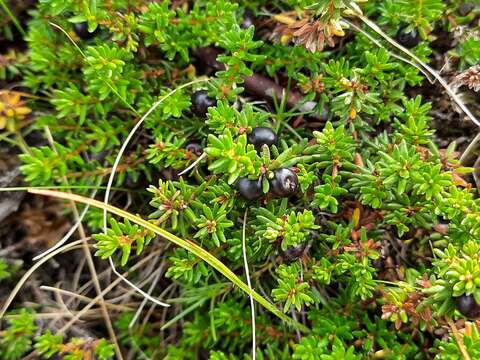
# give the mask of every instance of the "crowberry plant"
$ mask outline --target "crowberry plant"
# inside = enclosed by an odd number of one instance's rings
[[[0,242],[1,319],[0,352],[1,359],[40,358],[86,359],[90,358],[209,359],[474,359],[480,356],[479,320],[480,316],[480,201],[477,193],[478,169],[477,150],[468,146],[475,129],[452,105],[458,98],[478,114],[480,43],[478,22],[480,7],[474,2],[455,0],[364,0],[188,1],[108,0],[102,1],[40,0],[25,7],[0,0],[6,21],[0,32],[0,68],[0,145],[19,156],[15,176],[21,173],[27,186],[55,188],[67,193],[61,196],[91,205],[55,203],[60,223],[34,212],[28,196],[22,209],[8,218],[9,232],[22,239],[18,245]],[[31,256],[40,255],[45,270],[28,281],[21,298],[4,296],[31,266]],[[447,81],[433,82],[432,69],[436,68],[462,96],[448,98]],[[49,227],[32,235],[27,230],[35,225]],[[66,243],[42,253],[65,236]],[[101,198],[112,207],[85,198]],[[102,207],[112,212],[103,217]]]

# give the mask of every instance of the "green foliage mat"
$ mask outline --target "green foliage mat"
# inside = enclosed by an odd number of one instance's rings
[[[389,0],[385,1],[303,0],[252,1],[40,0],[30,8],[28,20],[16,18],[15,10],[0,0],[8,25],[0,34],[6,39],[25,38],[27,51],[14,46],[0,56],[0,81],[23,84],[22,92],[12,87],[0,92],[0,142],[19,149],[23,176],[29,186],[70,189],[84,198],[43,192],[93,205],[82,219],[99,268],[108,269],[110,259],[121,273],[130,271],[127,278],[135,284],[144,280],[145,259],[157,250],[164,273],[150,295],[172,306],[151,308],[149,301],[136,316],[142,295],[108,308],[116,336],[115,342],[108,325],[88,318],[75,326],[90,330],[91,337],[53,327],[41,317],[47,310],[42,304],[11,306],[0,331],[0,358],[8,360],[22,357],[80,359],[90,358],[201,359],[221,360],[232,359],[480,359],[480,340],[476,320],[480,315],[480,207],[470,165],[460,163],[455,139],[460,118],[442,85],[429,83],[424,65],[446,54],[452,60],[447,74],[466,95],[475,114],[480,80],[479,5],[458,0]],[[23,271],[11,258],[0,258],[1,289],[12,289]],[[450,105],[441,137],[432,125],[432,115],[441,101]],[[88,200],[95,188],[97,199],[103,199],[108,178],[114,175],[108,199],[112,207]],[[394,44],[384,39],[359,14],[376,23]],[[64,215],[76,219],[77,214],[66,206]],[[111,211],[105,225],[102,207]],[[147,292],[153,274],[141,287]],[[416,54],[413,60],[401,45]],[[81,252],[61,256],[86,256]],[[86,299],[98,296],[93,290]]]

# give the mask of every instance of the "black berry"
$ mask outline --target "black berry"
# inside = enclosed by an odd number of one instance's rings
[[[252,25],[254,25],[254,14],[252,10],[250,9],[246,9],[244,13],[243,20],[242,25],[241,23],[241,28],[246,29],[250,27]]]
[[[285,251],[283,251],[282,256],[285,262],[289,263],[294,261],[301,257],[304,253],[306,248],[307,242],[302,243],[298,245],[292,246],[287,247]]]
[[[412,48],[418,45],[421,40],[420,35],[418,32],[418,30],[414,28],[414,29],[410,31],[406,31],[407,27],[406,24],[399,29],[396,36],[396,40],[403,46],[407,48]]]
[[[461,3],[458,9],[459,14],[462,16],[467,16],[475,7],[476,6],[472,3]]]
[[[93,160],[101,162],[106,158],[109,153],[109,151],[107,150],[103,150],[99,152],[93,152],[90,157],[92,161]]]
[[[287,197],[295,194],[298,189],[299,184],[298,177],[296,173],[290,169],[286,168],[280,168],[275,170],[273,179],[270,180],[270,188],[271,192],[280,197]]]
[[[477,303],[472,295],[462,295],[462,296],[455,298],[455,301],[457,309],[465,316],[469,318],[476,318],[480,317],[480,305],[478,304]]]
[[[328,106],[325,105],[322,110],[320,117],[321,120],[323,121],[327,121],[329,117],[329,113],[330,114]]]
[[[249,180],[248,178],[244,177],[239,179],[238,184],[239,193],[247,200],[251,201],[260,198],[263,194],[261,181],[259,180]]]
[[[188,143],[185,147],[186,150],[198,156],[199,156],[203,153],[203,149],[201,145],[195,142]]]
[[[301,68],[297,70],[298,72],[303,74],[308,77],[312,77],[312,72],[309,68],[305,67],[301,67]]]
[[[143,172],[139,172],[136,176],[136,172],[127,172],[125,176],[124,184],[123,184],[126,188],[131,189],[143,189],[147,187],[148,180],[147,179]]]
[[[277,134],[271,128],[267,127],[256,127],[248,136],[248,142],[254,145],[257,151],[261,151],[261,149],[264,144],[270,147],[272,145],[277,144],[278,140]]]
[[[208,92],[205,90],[201,90],[194,92],[191,98],[192,105],[191,109],[193,113],[199,116],[204,117],[206,116],[209,107],[216,105],[216,99],[212,98],[208,96]]]
[[[73,29],[77,36],[82,39],[85,40],[91,39],[91,38],[95,37],[98,32],[98,26],[95,31],[91,32],[88,31],[88,23],[86,22],[79,22],[81,23],[77,23],[73,24]]]

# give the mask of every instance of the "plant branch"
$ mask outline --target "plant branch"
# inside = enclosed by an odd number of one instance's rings
[[[414,60],[416,61],[419,66],[421,66],[439,82],[444,88],[453,101],[458,105],[461,109],[474,124],[480,127],[480,123],[455,93],[444,79],[432,68],[424,62],[416,55],[412,52],[394,40],[380,29],[381,28],[354,8],[350,8],[351,11],[370,28],[387,41],[391,45],[408,55]]]
[[[317,103],[313,101],[309,101],[305,102],[304,97],[296,90],[288,90],[276,83],[272,79],[256,73],[251,76],[243,76],[245,91],[250,95],[270,101],[276,100],[281,101],[285,95],[286,97],[286,104],[291,108],[298,107],[301,112],[310,112],[316,107]],[[208,66],[218,71],[225,70],[225,65],[217,60],[217,58],[223,51],[213,47],[205,47],[203,48],[198,48],[193,55],[199,60]],[[311,113],[309,116],[316,119],[321,119],[319,114]]]
[[[0,5],[11,19],[15,26],[22,35],[24,38],[27,35],[16,16],[12,13],[8,6],[4,1],[5,0],[0,0]]]
[[[81,239],[83,239],[82,246],[87,261],[87,265],[89,269],[97,295],[100,295],[102,291],[98,278],[95,265],[86,240],[86,233],[82,224],[83,217],[86,213],[86,209],[81,217],[79,213],[75,202],[71,201],[70,203],[76,223],[74,229],[76,226]],[[103,297],[100,298],[100,308],[111,340],[115,348],[115,352],[119,360],[123,360],[123,356],[121,352],[119,344],[117,340],[111,319]],[[53,137],[48,126],[45,126],[45,130],[46,136],[53,151],[59,156],[60,156],[56,148]],[[63,175],[63,180],[66,186],[70,186],[67,177]],[[61,240],[67,241],[68,237]],[[95,189],[93,193],[97,193]],[[70,193],[72,191],[66,190]],[[73,232],[69,232],[71,235]]]
[[[471,358],[467,350],[466,349],[460,334],[455,324],[451,318],[446,316],[446,320],[451,329],[456,341],[460,351],[462,354],[465,360],[471,360]]]
[[[223,263],[197,244],[188,240],[184,240],[146,220],[114,206],[92,199],[84,197],[79,195],[49,190],[41,190],[32,188],[28,190],[30,193],[64,199],[86,204],[99,208],[129,220],[155,233],[165,239],[185,249],[195,255],[199,257],[223,275],[247,294],[253,297],[256,301],[283,321],[307,334],[310,330],[306,326],[290,318],[284,314],[272,304],[254,290],[250,290],[248,286]]]

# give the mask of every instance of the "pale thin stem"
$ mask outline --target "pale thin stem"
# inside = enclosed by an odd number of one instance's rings
[[[163,269],[166,263],[167,262],[162,262],[160,268],[157,270],[149,289],[148,290],[148,295],[152,295],[151,294],[155,288],[160,278],[160,277],[163,273]],[[146,304],[148,299],[144,298],[141,303],[136,312],[129,325],[129,328],[132,328],[138,319]]]
[[[418,63],[419,66],[421,66],[439,82],[446,91],[451,98],[461,109],[474,124],[480,127],[480,122],[476,118],[465,105],[462,100],[458,97],[445,80],[432,68],[424,62],[416,55],[412,52],[404,47],[394,40],[380,29],[377,25],[358,11],[355,6],[350,9],[353,13],[369,27],[383,38],[389,43],[409,56]]]
[[[381,48],[386,50],[387,51],[389,55],[416,68],[427,78],[430,83],[433,83],[433,80],[429,74],[423,69],[418,65],[407,59],[392,52],[385,48],[382,44],[369,34],[365,31],[359,27],[345,19],[341,20],[343,21],[351,27],[365,36],[376,45]]]
[[[74,317],[60,329],[57,333],[62,334],[64,333],[88,311],[92,307],[104,296],[108,293],[114,288],[122,281],[121,278],[118,278],[113,281],[106,287],[102,290],[101,294],[98,295],[89,302],[82,310],[78,311]],[[161,251],[156,251],[151,254],[134,265],[128,271],[123,274],[123,276],[128,276],[128,274],[135,271],[142,266],[151,259],[151,257],[155,256]]]
[[[82,212],[76,221],[76,222],[63,237],[60,241],[58,241],[55,245],[43,252],[33,258],[33,261],[36,261],[42,258],[55,250],[63,245],[73,234],[81,224],[85,216],[88,211],[90,206],[86,205]],[[94,198],[97,192],[96,188],[92,193],[90,197]],[[100,177],[99,182],[101,182],[101,178]]]
[[[470,163],[479,156],[475,154],[475,152],[478,148],[480,144],[480,133],[478,133],[475,137],[470,143],[463,153],[460,158],[460,163],[464,165],[468,165]]]
[[[64,295],[72,297],[80,300],[84,302],[91,302],[93,299],[89,297],[82,295],[66,290],[59,288],[48,286],[40,286],[40,290],[48,291],[56,293],[60,295]],[[106,306],[112,308],[112,310],[125,311],[131,311],[132,309],[130,306],[114,304],[108,302],[104,302]],[[71,312],[70,310],[67,311]]]
[[[110,338],[115,348],[116,355],[119,360],[123,360],[123,356],[121,352],[111,320],[102,295],[100,298],[100,306]],[[86,241],[87,240],[82,240],[83,251],[87,261],[87,265],[89,269],[97,295],[101,294],[102,290],[98,278],[94,262]],[[74,216],[75,220],[78,225],[78,231],[81,239],[86,239],[86,233],[83,227],[77,207],[75,202],[71,199],[70,203]],[[47,138],[53,151],[59,156],[59,154],[55,146],[54,140],[48,126],[44,127]],[[63,180],[66,186],[69,185],[67,177],[63,175]],[[68,189],[67,192],[72,193]]]
[[[246,225],[247,221],[248,207],[244,213],[242,233],[242,248],[244,264],[245,272],[246,279],[249,290],[252,291],[251,281],[249,271],[246,246]],[[252,360],[256,360],[256,330],[255,313],[255,309],[254,300],[251,294],[249,294],[251,311],[252,331]]]
[[[18,282],[14,288],[10,293],[8,297],[0,311],[0,319],[2,319],[13,300],[25,283],[29,278],[39,267],[52,258],[58,254],[63,252],[68,251],[79,248],[85,240],[81,239],[68,244],[67,244],[51,253],[33,265],[22,277]]]
[[[113,272],[117,276],[130,287],[147,299],[153,302],[158,305],[165,307],[169,307],[170,305],[159,300],[154,297],[153,297],[146,292],[141,289],[136,285],[126,278],[120,273],[117,271],[115,266],[111,257],[108,258],[108,259]]]
[[[123,143],[115,159],[108,181],[104,199],[105,204],[109,204],[110,192],[115,176],[116,170],[125,151],[131,140],[136,132],[141,126],[147,117],[166,99],[179,90],[192,85],[210,80],[208,79],[198,79],[187,83],[186,83],[174,89],[154,103],[135,125],[132,129]],[[111,258],[108,259],[113,272],[123,280],[127,284],[147,298],[157,304],[163,306],[170,306],[167,304],[163,303],[152,297],[142,290],[140,289],[127,279],[123,277],[117,270]],[[103,215],[104,229],[104,233],[107,233],[107,210],[104,209]]]
[[[200,157],[199,157],[191,164],[188,167],[178,174],[180,176],[188,172],[192,169],[202,160],[206,158],[206,152],[202,153]]]
[[[133,295],[138,295],[137,291],[134,289],[130,287],[128,287],[123,294],[122,294],[111,299],[110,300],[114,302],[119,302],[123,301],[127,299]],[[142,288],[153,280],[156,274],[156,272],[155,271],[150,274],[144,279],[137,284],[137,288],[138,287]],[[162,294],[156,297],[159,298],[163,298],[163,291]],[[156,260],[154,260],[150,263],[156,263]],[[156,305],[153,301],[152,304]]]

